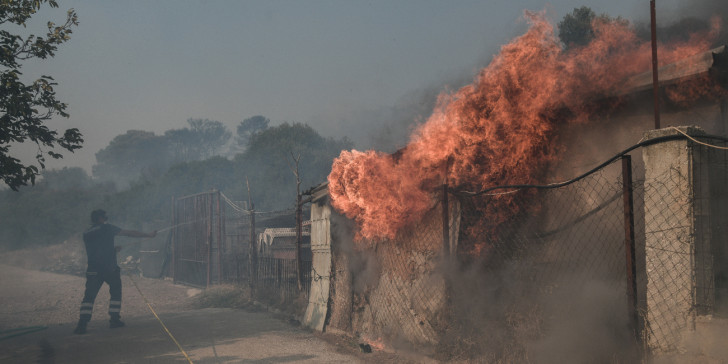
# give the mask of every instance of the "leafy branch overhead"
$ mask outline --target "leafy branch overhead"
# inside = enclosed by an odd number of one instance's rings
[[[65,22],[60,25],[48,21],[46,37],[32,35],[22,37],[7,30],[12,25],[26,27],[26,23],[40,8],[44,3],[54,8],[59,7],[55,0],[0,0],[0,24],[3,28],[0,32],[0,104],[0,179],[14,190],[29,183],[34,183],[40,168],[44,168],[46,156],[57,159],[62,158],[61,154],[52,149],[59,147],[71,152],[80,148],[83,141],[80,131],[75,128],[65,130],[62,134],[49,128],[45,123],[55,116],[69,117],[66,104],[57,100],[54,88],[57,84],[51,76],[43,75],[31,82],[27,82],[22,79],[22,62],[31,59],[45,59],[54,56],[58,46],[69,40],[73,27],[78,25],[77,15],[73,9],[68,10]],[[11,145],[30,141],[38,145],[35,164],[27,164],[11,154]]]

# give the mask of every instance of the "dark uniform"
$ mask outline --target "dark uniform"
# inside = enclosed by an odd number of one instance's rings
[[[122,229],[113,225],[104,223],[91,226],[83,235],[84,242],[88,259],[88,265],[86,273],[86,280],[85,291],[80,310],[80,319],[79,324],[85,325],[91,318],[95,299],[104,281],[109,285],[110,299],[108,312],[111,319],[112,325],[119,322],[121,306],[122,288],[120,273],[120,269],[117,264],[116,251],[114,245],[114,238]]]

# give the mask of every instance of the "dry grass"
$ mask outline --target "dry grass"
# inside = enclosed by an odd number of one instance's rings
[[[192,304],[194,308],[237,308],[235,309],[249,308],[253,307],[250,292],[248,288],[244,286],[226,285],[220,285],[208,288],[198,295],[194,297]]]
[[[86,258],[85,249],[79,235],[75,235],[62,243],[54,245],[39,247],[33,247],[0,253],[0,263],[7,264],[28,269],[83,276],[86,269]]]

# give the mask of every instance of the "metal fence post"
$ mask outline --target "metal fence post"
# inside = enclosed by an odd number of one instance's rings
[[[255,227],[255,213],[254,204],[251,203],[249,212],[250,214],[250,228],[249,257],[249,280],[251,291],[254,291],[258,274],[258,264],[257,255]]]
[[[211,285],[212,263],[212,235],[213,237],[212,225],[213,221],[212,216],[213,212],[212,199],[212,193],[208,194],[204,194],[205,198],[204,197],[207,212],[206,231],[207,253],[207,272],[206,287],[209,287]]]
[[[442,226],[443,242],[443,254],[445,258],[449,257],[450,253],[450,240],[449,217],[449,206],[448,187],[448,183],[443,184],[442,197],[442,220],[443,228]]]
[[[218,221],[217,222],[218,227],[217,231],[218,237],[217,246],[218,252],[218,284],[222,284],[223,278],[223,256],[222,252],[224,244],[225,239],[223,226],[223,222],[222,207],[220,202],[221,198],[221,192],[218,190],[216,193],[215,198]]]
[[[177,240],[176,242],[177,234],[177,228],[178,223],[176,199],[173,195],[171,201],[172,218],[171,241],[171,257],[170,274],[174,283],[177,284],[177,278],[176,274],[177,270],[176,263],[177,265]]]
[[[625,155],[621,157],[622,163],[622,177],[623,197],[624,219],[625,245],[627,277],[628,312],[630,323],[630,327],[634,334],[637,345],[641,355],[642,341],[642,330],[637,309],[638,303],[636,275],[636,260],[634,230],[634,215],[632,169],[631,156]]]
[[[297,287],[299,291],[302,291],[302,280],[301,257],[302,231],[302,211],[301,194],[299,193],[297,194],[296,209],[296,244],[295,248],[296,262],[296,275]]]

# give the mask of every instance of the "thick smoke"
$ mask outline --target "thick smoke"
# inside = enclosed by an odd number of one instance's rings
[[[353,221],[347,219],[336,213],[332,213],[331,218],[332,232],[332,236],[336,241],[336,248],[341,250],[341,255],[349,259],[347,266],[349,270],[348,274],[351,278],[352,289],[354,293],[359,294],[377,285],[380,274],[380,267],[375,255],[373,252],[365,250],[357,250],[354,241],[354,233],[355,229]]]
[[[719,34],[715,39],[711,46],[718,46],[728,43],[728,30],[726,26],[728,22],[728,2],[721,0],[700,0],[684,2],[676,9],[661,9],[658,1],[657,6],[657,37],[660,42],[688,41],[691,34],[708,31],[713,26],[712,22],[717,21],[722,24]],[[641,39],[651,40],[650,22],[649,15],[635,20],[636,32]],[[645,10],[644,14],[648,14],[649,5],[645,2],[644,6]]]
[[[491,64],[480,72],[472,83],[452,93],[441,94],[434,112],[413,134],[408,145],[395,155],[373,152],[345,151],[335,160],[329,179],[333,207],[357,221],[362,236],[369,239],[392,238],[400,228],[415,221],[432,206],[431,193],[446,177],[455,187],[476,190],[507,184],[539,183],[542,176],[542,167],[555,160],[557,153],[553,140],[558,124],[582,124],[590,121],[598,110],[588,107],[589,101],[624,92],[626,78],[649,69],[650,60],[649,43],[639,39],[629,27],[619,22],[597,24],[595,38],[589,45],[574,51],[564,52],[555,36],[553,27],[542,15],[529,13],[531,28],[524,34],[503,47]],[[665,64],[704,51],[712,41],[707,34],[693,34],[688,42],[667,44],[660,48],[660,58]],[[507,195],[482,211],[494,224],[508,220],[519,209]]]
[[[411,144],[394,155],[372,152],[344,152],[329,179],[334,205],[357,222],[365,238],[395,236],[399,227],[418,220],[419,212],[431,208],[431,187],[442,184],[444,173],[453,185],[476,189],[511,183],[542,182],[539,168],[555,161],[559,153],[554,142],[564,126],[583,126],[602,116],[603,108],[595,110],[589,107],[590,101],[629,91],[620,88],[625,78],[650,68],[650,44],[640,33],[616,24],[602,25],[595,42],[579,51],[565,55],[553,36],[553,30],[541,17],[533,16],[533,25],[527,34],[505,46],[492,64],[481,72],[472,83],[451,94],[443,94],[432,116],[413,135]],[[459,352],[475,352],[489,362],[596,362],[616,353],[629,352],[630,341],[623,288],[597,279],[588,280],[580,275],[557,278],[551,286],[536,285],[518,277],[518,272],[529,269],[515,263],[498,269],[479,264],[448,267],[452,294],[452,329],[457,333],[444,336],[443,349],[457,358]],[[663,28],[661,62],[668,63],[705,51],[716,44],[715,36],[725,36],[714,20],[705,17],[675,22],[674,30]],[[514,216],[509,209],[517,203],[512,200],[503,200],[492,209],[482,211],[492,225],[505,223]],[[725,11],[728,5],[715,2],[715,7],[700,8],[706,13]],[[603,147],[593,160],[583,157],[582,162],[591,165],[602,161]],[[599,128],[606,135],[613,132],[605,125]],[[348,200],[337,205],[336,197]],[[621,236],[609,236],[618,242]],[[576,235],[590,236],[586,231]],[[568,285],[579,280],[581,285]],[[575,176],[565,171],[565,177]]]
[[[522,279],[521,273],[531,270],[526,258],[495,270],[489,270],[475,264],[466,269],[454,268],[450,271],[451,312],[450,321],[451,333],[442,337],[439,350],[444,359],[477,359],[489,362],[574,363],[599,362],[618,354],[624,359],[634,356],[624,301],[624,291],[612,283],[595,280],[584,280],[582,276],[563,276],[543,287],[534,281]]]

